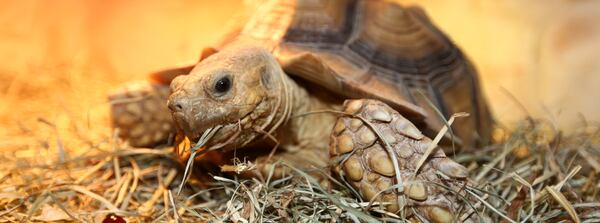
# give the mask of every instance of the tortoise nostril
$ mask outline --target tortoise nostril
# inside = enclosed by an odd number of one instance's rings
[[[180,104],[175,104],[176,111],[177,110],[183,110],[183,106]]]
[[[186,106],[184,100],[180,98],[171,98],[168,103],[168,108],[173,112],[183,112]]]

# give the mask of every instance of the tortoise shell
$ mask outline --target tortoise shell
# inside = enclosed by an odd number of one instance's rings
[[[421,9],[412,7],[404,7],[395,2],[379,0],[366,1],[348,0],[298,0],[294,1],[264,1],[234,35],[236,40],[247,39],[257,42],[270,49],[280,62],[286,73],[321,86],[346,98],[374,98],[385,102],[415,123],[429,136],[435,135],[452,114],[466,111],[471,116],[456,121],[453,125],[453,132],[464,146],[473,146],[479,142],[486,142],[490,135],[492,119],[479,85],[477,73],[469,61],[457,46],[434,25]]]

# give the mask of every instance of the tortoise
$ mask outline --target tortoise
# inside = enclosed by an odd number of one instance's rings
[[[119,135],[133,146],[149,146],[175,139],[177,154],[184,159],[189,157],[191,148],[200,138],[204,147],[221,153],[238,149],[255,155],[259,170],[267,170],[275,161],[282,160],[298,168],[329,168],[357,191],[357,199],[385,201],[388,211],[414,210],[406,216],[436,222],[449,222],[455,220],[478,221],[476,215],[459,216],[460,203],[455,193],[447,192],[448,187],[458,190],[469,182],[467,169],[448,158],[440,147],[431,140],[447,124],[446,120],[456,113],[465,112],[471,115],[456,121],[442,140],[441,147],[467,151],[487,143],[490,137],[493,120],[479,86],[477,73],[468,59],[454,43],[435,26],[421,8],[403,6],[395,2],[379,0],[311,0],[279,1],[265,1],[250,15],[224,36],[221,42],[203,50],[200,61],[193,65],[165,70],[150,75],[150,81],[126,85],[110,95],[113,126],[119,129]],[[429,146],[436,149],[421,166],[420,161]],[[405,185],[390,190],[391,186],[401,182]],[[398,205],[407,205],[413,209],[403,209]],[[273,154],[271,150],[274,145],[279,149]],[[435,185],[445,185],[445,190]]]

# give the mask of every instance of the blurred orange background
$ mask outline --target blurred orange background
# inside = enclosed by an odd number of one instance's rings
[[[106,95],[109,90],[128,80],[142,79],[151,71],[195,61],[203,47],[218,39],[226,24],[233,15],[244,10],[251,1],[229,0],[212,1],[206,0],[173,0],[169,1],[149,0],[55,0],[4,1],[0,11],[0,134],[0,140],[29,131],[30,123],[36,123],[40,117],[52,123],[71,120],[83,120],[86,128],[106,129]],[[524,114],[517,105],[502,89],[506,89],[520,101],[532,115],[551,119],[565,128],[580,126],[582,116],[595,121],[600,120],[600,11],[600,2],[591,0],[570,1],[564,0],[512,0],[500,1],[478,0],[399,0],[403,3],[421,5],[438,25],[471,57],[480,72],[485,92],[497,119],[506,124],[522,118]]]

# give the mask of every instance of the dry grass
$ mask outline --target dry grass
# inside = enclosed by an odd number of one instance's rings
[[[177,189],[183,174],[183,166],[173,158],[170,147],[132,149],[109,135],[91,140],[79,133],[77,128],[61,131],[56,130],[53,123],[40,119],[36,128],[45,128],[54,133],[44,137],[34,134],[24,134],[17,146],[6,147],[0,157],[0,222],[39,221],[68,221],[101,222],[107,214],[112,213],[125,217],[128,222],[167,221],[268,222],[361,221],[365,222],[390,221],[401,221],[397,215],[381,210],[375,205],[357,201],[343,183],[333,181],[333,190],[326,189],[310,176],[299,170],[282,179],[238,179],[235,175],[213,176],[211,181],[200,182],[194,177],[178,196]],[[494,222],[556,222],[560,221],[585,222],[600,222],[599,181],[597,175],[600,171],[600,126],[589,124],[570,134],[555,132],[551,123],[541,120],[526,120],[513,131],[499,129],[495,137],[502,142],[468,154],[459,154],[454,158],[469,168],[472,179],[479,183],[466,191],[474,197],[472,205]],[[76,123],[86,120],[71,120]]]

